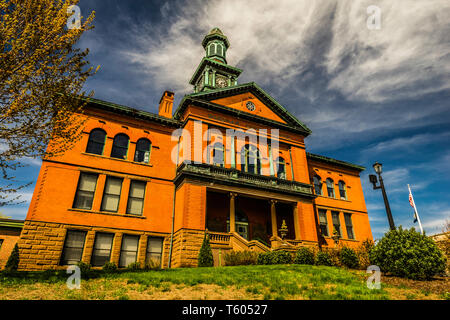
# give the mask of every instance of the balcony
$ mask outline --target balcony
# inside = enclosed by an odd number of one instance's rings
[[[276,177],[254,174],[240,171],[236,169],[217,166],[206,164],[197,164],[184,162],[178,167],[175,182],[177,184],[187,177],[199,179],[219,184],[232,185],[244,187],[255,188],[284,193],[311,198],[317,197],[312,192],[312,185],[295,181],[280,179]]]

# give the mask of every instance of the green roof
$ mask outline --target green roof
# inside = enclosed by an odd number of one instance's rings
[[[0,219],[0,227],[17,228],[23,229],[24,221],[22,220],[4,219]]]
[[[139,119],[153,122],[157,122],[161,124],[175,127],[179,127],[181,125],[178,121],[171,118],[167,118],[156,114],[145,111],[139,110],[126,106],[93,98],[85,98],[89,105],[105,110],[134,117]]]
[[[190,94],[184,97],[175,113],[174,118],[180,118],[184,100],[188,98],[210,100],[233,95],[249,91],[265,103],[279,116],[294,128],[302,131],[305,136],[311,135],[311,130],[306,125],[301,122],[266,92],[254,82],[238,85],[202,92]]]
[[[328,163],[348,168],[355,169],[358,171],[364,171],[366,168],[362,166],[343,161],[327,157],[320,155],[310,153],[306,153],[308,159],[314,160]]]
[[[210,58],[204,57],[199,64],[190,81],[189,80],[189,84],[194,85],[195,85],[196,82],[206,64],[210,64],[217,68],[227,72],[236,75],[234,76],[239,76],[242,72],[244,70],[229,65]]]

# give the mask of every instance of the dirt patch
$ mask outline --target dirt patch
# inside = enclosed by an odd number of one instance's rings
[[[143,291],[139,290],[139,285],[133,285],[133,289],[128,292],[129,298],[135,300],[251,300],[262,299],[262,295],[251,294],[244,289],[239,289],[235,287],[223,287],[212,284],[201,284],[193,286],[173,285],[167,287],[159,288],[149,287]]]
[[[408,288],[417,290],[426,293],[430,293],[438,295],[442,295],[446,293],[450,292],[450,282],[448,277],[437,277],[432,280],[424,281],[414,280],[402,278],[391,276],[382,276],[381,282],[391,286],[394,286],[398,288]]]

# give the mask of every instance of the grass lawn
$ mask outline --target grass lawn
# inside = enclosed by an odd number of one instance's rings
[[[369,299],[373,300],[386,299],[448,299],[448,279],[429,281],[425,287],[418,286],[414,281],[392,278],[381,278],[382,286],[380,290],[371,290],[366,287],[366,280],[369,275],[362,271],[347,270],[334,267],[299,265],[271,265],[269,266],[244,266],[213,268],[185,268],[153,271],[129,272],[120,272],[112,274],[98,273],[88,280],[82,280],[80,290],[69,290],[66,285],[67,275],[63,272],[25,273],[18,276],[10,276],[0,275],[0,299],[12,299],[16,300],[29,299],[84,299],[138,299],[178,300],[185,299],[199,300],[204,299],[262,299],[266,300],[271,299]],[[434,286],[429,284],[436,281],[442,281]]]

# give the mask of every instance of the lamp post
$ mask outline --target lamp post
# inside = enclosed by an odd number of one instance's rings
[[[377,162],[373,165],[373,167],[378,176],[380,182],[380,186],[376,186],[377,180],[377,176],[373,175],[369,175],[369,179],[372,184],[373,184],[373,188],[374,190],[379,189],[381,188],[387,214],[390,227],[391,230],[395,230],[395,226],[391,211],[386,193],[382,177],[381,175],[382,171],[382,164],[381,164]]]

